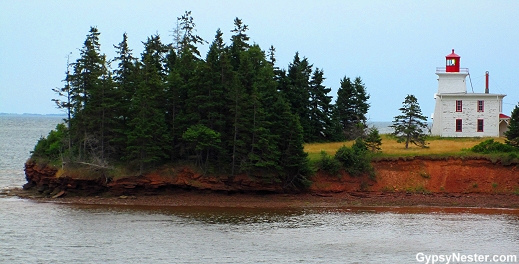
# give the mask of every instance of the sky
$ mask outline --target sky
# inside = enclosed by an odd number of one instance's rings
[[[394,0],[390,1],[304,0],[220,0],[145,0],[93,0],[87,1],[59,0],[26,0],[20,1],[0,0],[0,113],[16,113],[57,114],[62,113],[50,99],[58,97],[51,89],[63,86],[68,56],[73,63],[78,57],[91,25],[97,27],[100,33],[101,52],[112,58],[116,56],[113,45],[121,42],[123,33],[128,33],[130,47],[135,57],[139,57],[143,50],[143,42],[150,36],[158,33],[164,43],[172,43],[172,32],[178,17],[191,10],[198,35],[211,43],[217,31],[220,27],[229,45],[234,18],[239,17],[249,28],[250,42],[258,44],[265,51],[272,45],[276,48],[276,66],[286,69],[297,51],[317,68],[324,70],[325,85],[333,90],[329,94],[335,97],[343,77],[361,77],[371,98],[367,121],[393,121],[407,94],[414,94],[418,99],[423,115],[430,117],[434,110],[434,95],[437,91],[436,67],[445,67],[445,55],[450,54],[452,49],[461,57],[461,67],[469,68],[470,76],[467,80],[467,92],[484,92],[486,70],[490,73],[490,93],[507,94],[503,102],[503,113],[509,115],[519,100],[519,1],[483,1],[479,0],[461,1]],[[208,45],[198,47],[203,57],[207,54]]]

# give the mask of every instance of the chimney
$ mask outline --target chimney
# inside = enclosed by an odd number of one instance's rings
[[[489,73],[487,70],[485,74],[486,80],[485,93],[488,94],[489,92]]]

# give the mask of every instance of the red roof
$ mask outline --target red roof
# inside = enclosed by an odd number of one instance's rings
[[[454,49],[452,49],[452,53],[446,56],[446,58],[460,58],[460,56],[454,53]]]
[[[499,116],[500,119],[510,119],[510,116],[508,116],[504,114],[500,113]]]

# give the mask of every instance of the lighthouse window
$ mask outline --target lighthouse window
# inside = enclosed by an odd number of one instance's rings
[[[482,119],[478,119],[477,122],[477,132],[483,132],[484,122],[484,120]]]
[[[476,111],[480,112],[484,112],[484,101],[482,100],[478,100],[478,110]]]
[[[456,100],[456,112],[462,112],[462,100]]]
[[[447,59],[446,64],[448,66],[455,66],[456,62],[456,60],[454,59]]]
[[[456,119],[456,132],[462,132],[462,119]]]

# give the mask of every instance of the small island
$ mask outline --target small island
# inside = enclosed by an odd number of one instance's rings
[[[511,126],[509,139],[497,138],[445,138],[428,136],[425,131],[427,127],[415,97],[408,94],[401,109],[404,115],[396,117],[393,123],[394,133],[379,135],[378,128],[367,126],[368,101],[370,97],[361,78],[342,78],[334,104],[329,89],[323,85],[324,72],[296,53],[287,70],[277,67],[274,46],[265,51],[256,44],[249,44],[248,27],[239,18],[235,18],[230,45],[225,44],[222,31],[218,29],[204,59],[196,46],[206,43],[196,32],[191,13],[187,11],[179,20],[173,43],[164,44],[158,34],[148,37],[139,58],[135,57],[127,43],[127,34],[115,47],[118,57],[109,59],[101,52],[98,28],[92,27],[87,36],[78,59],[68,65],[63,88],[54,89],[58,96],[53,102],[66,112],[65,122],[39,140],[25,166],[27,183],[17,195],[63,202],[160,205],[263,206],[326,206],[403,205],[501,207],[519,208],[519,184],[517,136]],[[519,117],[512,114],[511,122]]]

